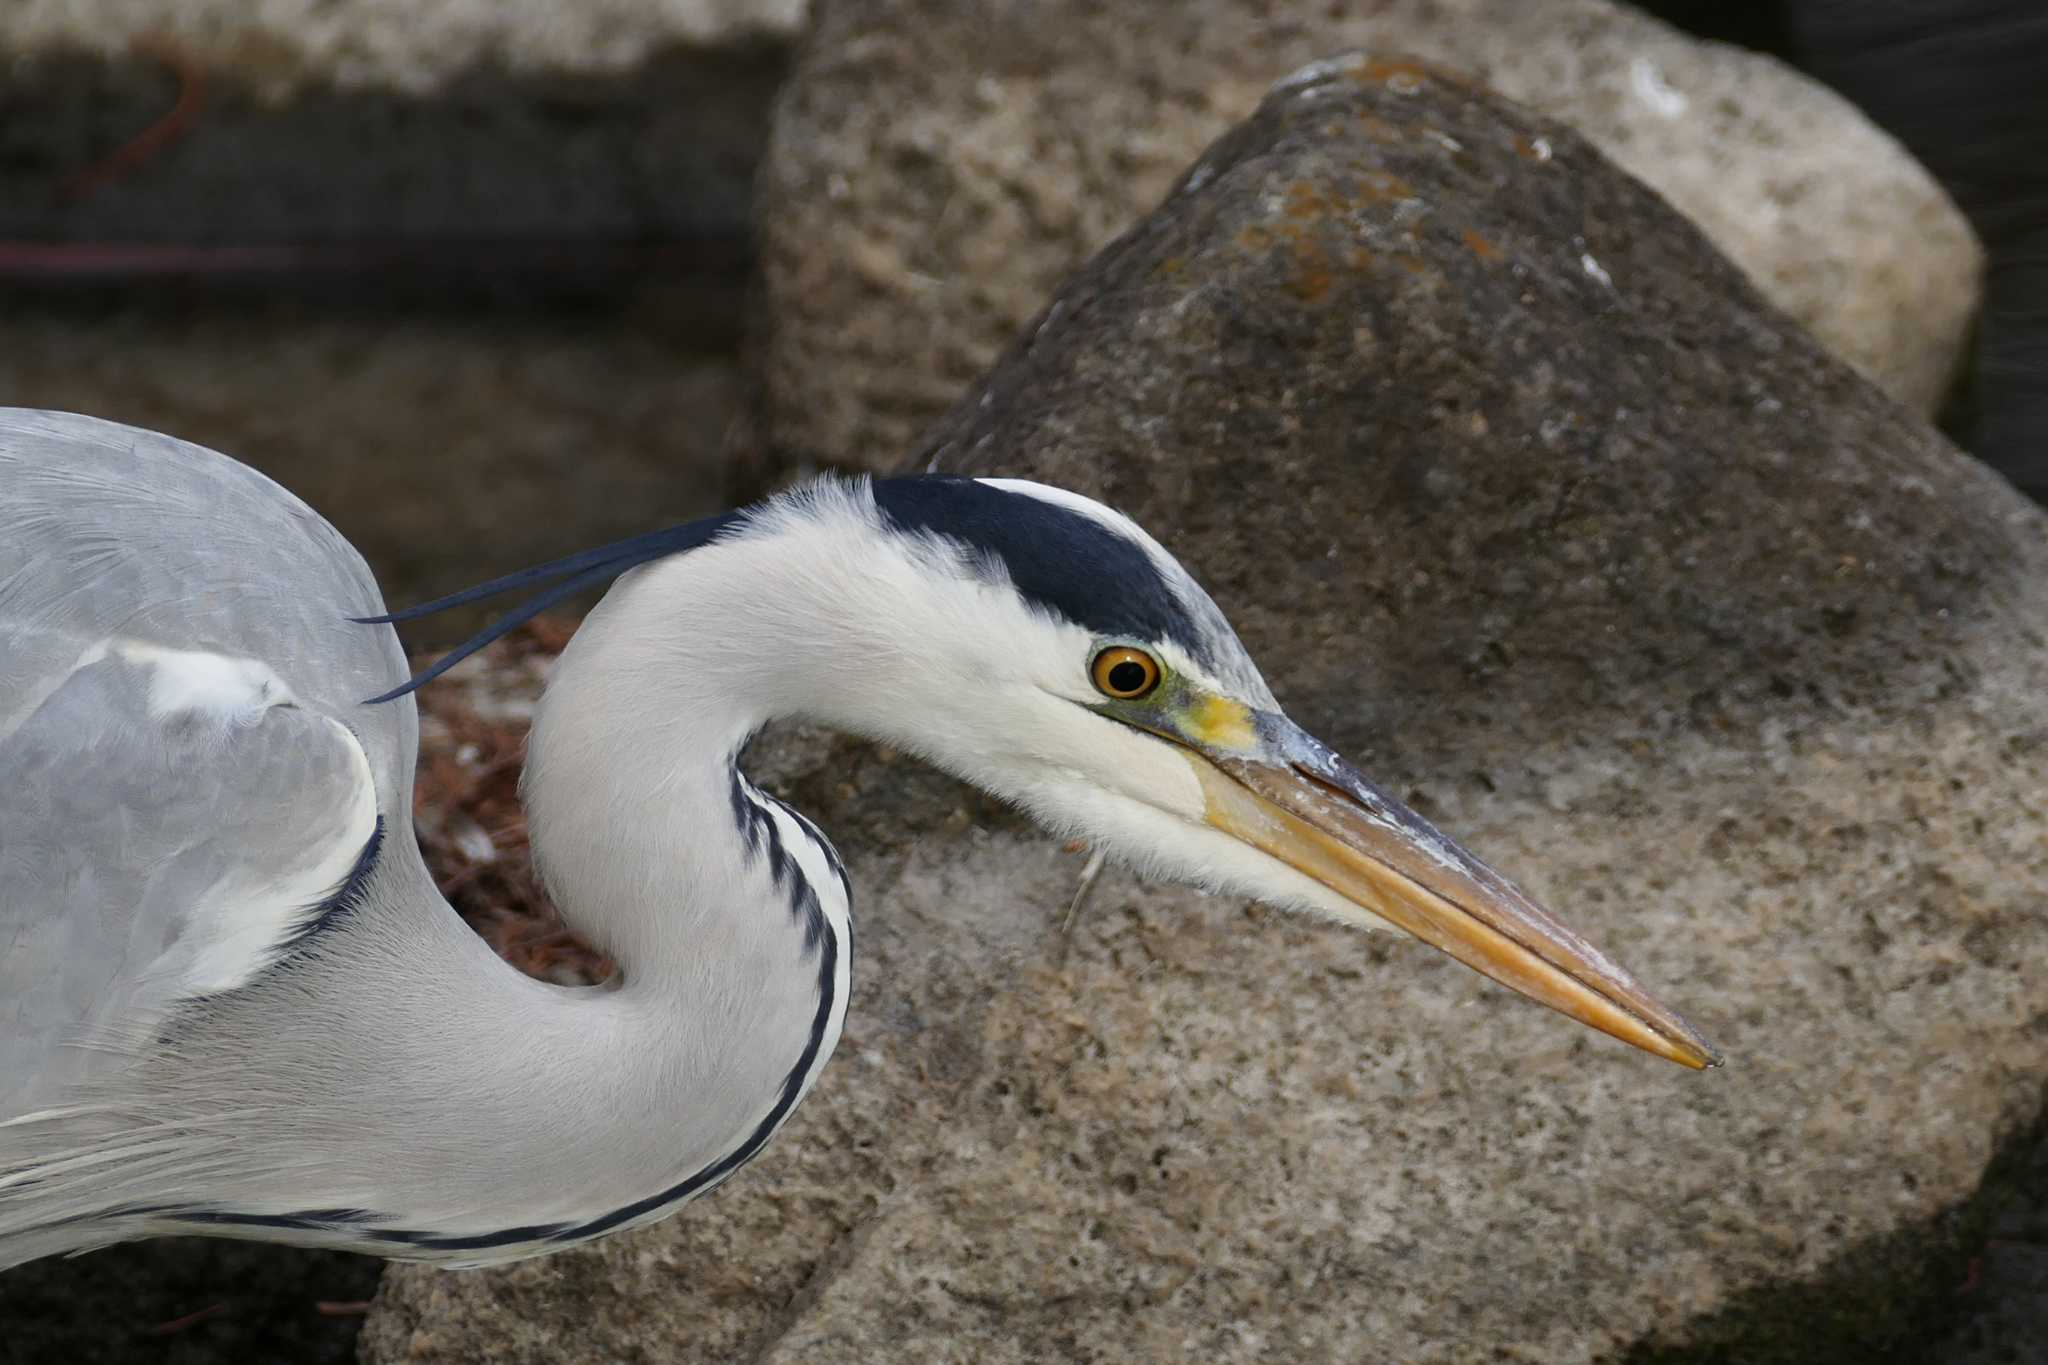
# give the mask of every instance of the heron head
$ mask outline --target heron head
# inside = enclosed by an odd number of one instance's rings
[[[1645,1050],[1696,1069],[1719,1063],[1709,1043],[1606,956],[1287,717],[1217,605],[1167,551],[1127,517],[1082,496],[1019,480],[921,479],[878,481],[871,489],[881,531],[908,546],[906,581],[872,585],[893,625],[878,665],[835,681],[843,723],[893,741],[1022,806],[1054,831],[1082,837],[1140,873],[1416,937],[1515,991]]]

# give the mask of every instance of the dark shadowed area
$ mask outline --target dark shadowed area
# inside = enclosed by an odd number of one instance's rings
[[[342,1365],[355,1359],[354,1342],[382,1271],[382,1262],[351,1254],[295,1251],[249,1242],[185,1238],[112,1247],[74,1260],[48,1260],[10,1269],[0,1281],[0,1358],[7,1365],[130,1365],[218,1365],[222,1362],[291,1361],[314,1365]]]

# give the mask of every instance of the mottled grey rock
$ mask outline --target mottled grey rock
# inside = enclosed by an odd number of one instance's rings
[[[1415,946],[1121,882],[1100,892],[1067,946],[1054,929],[1076,862],[969,793],[864,746],[800,735],[768,748],[764,769],[841,840],[861,894],[859,985],[839,1057],[779,1143],[753,1170],[660,1229],[500,1273],[394,1272],[365,1338],[368,1362],[625,1360],[902,1361],[1867,1361],[1926,1340],[1952,1310],[1990,1213],[1979,1188],[2002,1143],[2037,1119],[2048,1062],[2041,755],[2048,742],[2048,522],[1765,304],[1687,221],[1565,129],[1415,63],[1357,58],[1296,79],[1201,160],[1162,207],[1079,274],[925,448],[936,466],[1042,477],[1117,501],[1152,527],[1211,584],[1287,704],[1669,993],[1730,1055],[1721,1073],[1684,1074],[1563,1023]]]
[[[1903,401],[1929,413],[1943,395],[1977,299],[1981,255],[1961,215],[1920,166],[1841,98],[1767,57],[1697,40],[1606,0],[1397,0],[1371,5],[1275,5],[1262,0],[960,4],[955,0],[841,0],[821,6],[802,72],[785,94],[760,188],[766,293],[760,350],[766,397],[756,437],[766,474],[823,463],[889,467],[995,356],[1065,276],[1148,209],[1201,148],[1250,111],[1269,82],[1306,62],[1348,48],[1418,55],[1474,74],[1508,95],[1570,123],[1699,223],[1771,298]]]

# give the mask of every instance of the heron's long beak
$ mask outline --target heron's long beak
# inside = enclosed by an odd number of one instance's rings
[[[1651,997],[1628,973],[1415,813],[1377,788],[1333,751],[1276,713],[1247,713],[1258,740],[1235,754],[1206,744],[1188,754],[1206,793],[1208,822],[1295,868],[1353,903],[1515,991],[1646,1051],[1695,1069],[1720,1065],[1717,1051],[1678,1014]]]

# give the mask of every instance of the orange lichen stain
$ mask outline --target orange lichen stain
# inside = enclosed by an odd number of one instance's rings
[[[1447,85],[1466,90],[1474,89],[1475,85],[1470,77],[1458,71],[1413,59],[1393,58],[1389,59],[1370,59],[1352,68],[1347,74],[1358,83],[1381,83],[1399,94],[1416,94],[1425,84],[1434,83]]]
[[[1430,268],[1425,258],[1418,254],[1405,252],[1394,255],[1392,259],[1397,263],[1414,274],[1420,274],[1427,273]]]
[[[1343,188],[1306,181],[1295,181],[1288,186],[1283,210],[1290,219],[1302,220],[1350,212],[1370,204],[1415,197],[1413,187],[1402,178],[1385,172],[1367,170],[1357,172],[1355,180]]]
[[[1304,303],[1316,304],[1325,301],[1334,285],[1333,273],[1326,267],[1311,266],[1298,261],[1299,270],[1288,283],[1288,290]]]
[[[1290,257],[1290,271],[1286,286],[1293,295],[1305,303],[1321,303],[1328,297],[1335,283],[1335,274],[1329,253],[1324,244],[1313,232],[1297,223],[1280,225],[1276,234]]]
[[[1159,262],[1155,269],[1155,273],[1162,276],[1175,276],[1185,268],[1185,259],[1180,256],[1170,256]]]
[[[1343,274],[1369,269],[1374,253],[1352,242],[1362,231],[1357,220],[1368,206],[1381,201],[1412,199],[1415,190],[1403,178],[1381,171],[1358,168],[1353,175],[1332,180],[1295,180],[1282,187],[1276,219],[1242,227],[1235,241],[1248,252],[1284,251],[1289,273],[1283,287],[1304,303],[1319,304],[1328,301]]]
[[[1416,197],[1412,185],[1403,178],[1386,172],[1370,171],[1361,175],[1353,197],[1356,203],[1363,204],[1400,200]]]
[[[1319,303],[1326,299],[1334,284],[1334,272],[1328,251],[1311,231],[1296,223],[1290,222],[1273,227],[1251,225],[1241,229],[1237,236],[1238,244],[1249,252],[1264,253],[1277,246],[1285,251],[1290,269],[1286,289],[1304,302]]]
[[[1360,109],[1356,116],[1366,136],[1376,141],[1391,142],[1403,140],[1405,135],[1401,129],[1381,116],[1367,109]]]
[[[1424,83],[1439,74],[1424,63],[1410,59],[1383,59],[1373,58],[1359,65],[1350,73],[1356,81],[1382,83],[1398,76]]]
[[[1500,257],[1500,250],[1476,230],[1468,228],[1463,231],[1462,239],[1466,247],[1477,257],[1482,260],[1494,260]]]
[[[1288,186],[1284,211],[1288,217],[1298,220],[1318,217],[1339,206],[1312,182],[1298,180]]]

